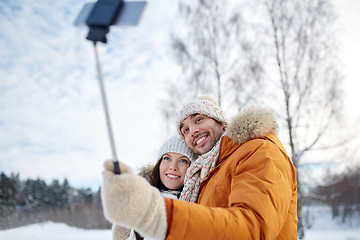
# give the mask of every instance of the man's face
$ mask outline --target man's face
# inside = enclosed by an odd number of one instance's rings
[[[195,114],[197,115],[192,115],[185,119],[180,126],[180,130],[183,135],[185,139],[185,142],[191,150],[197,154],[201,155],[211,150],[216,143],[224,132],[224,126],[220,123],[211,118],[201,114]]]

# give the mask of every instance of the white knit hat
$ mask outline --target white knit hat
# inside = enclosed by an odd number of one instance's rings
[[[200,114],[205,115],[219,122],[226,127],[227,123],[223,111],[220,109],[216,101],[210,97],[207,96],[199,97],[200,98],[191,101],[185,105],[184,106],[180,112],[177,118],[177,131],[183,140],[183,136],[180,130],[180,126],[183,121],[188,117],[191,115],[196,114]]]
[[[181,154],[187,157],[191,162],[195,160],[195,155],[192,151],[186,144],[178,135],[174,135],[163,144],[159,151],[158,155],[158,159],[159,159],[166,153],[173,152]]]

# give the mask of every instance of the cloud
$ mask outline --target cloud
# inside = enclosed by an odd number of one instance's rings
[[[85,40],[88,28],[76,28],[72,25],[85,1],[31,1],[20,0],[16,1],[1,1],[0,6],[1,12],[0,23],[3,30],[0,43],[4,48],[1,53],[0,68],[0,118],[0,168],[7,173],[14,172],[25,178],[29,177],[34,178],[39,177],[49,180],[56,178],[68,178],[71,184],[82,186],[90,185],[95,188],[100,184],[100,176],[103,160],[111,158],[111,153],[95,65],[94,50],[92,44]],[[174,4],[169,1],[149,1],[139,26],[132,28],[112,28],[108,37],[108,44],[99,44],[98,49],[105,81],[114,135],[119,158],[135,169],[148,162],[155,162],[154,156],[158,148],[168,135],[164,130],[159,110],[159,97],[163,96],[164,82],[176,75],[180,70],[170,61],[168,31],[171,26],[171,18],[176,9]]]

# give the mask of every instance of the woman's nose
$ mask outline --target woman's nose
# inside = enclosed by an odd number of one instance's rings
[[[177,163],[173,162],[172,162],[170,166],[171,171],[172,170],[175,170],[175,172],[178,168]]]

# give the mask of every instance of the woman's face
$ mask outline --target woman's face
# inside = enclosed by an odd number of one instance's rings
[[[160,163],[159,167],[160,179],[163,184],[169,189],[174,190],[179,189],[184,186],[183,185],[184,178],[186,171],[190,164],[190,160],[186,157],[184,155],[177,153],[172,152],[168,153],[165,153],[162,157],[161,163]]]

